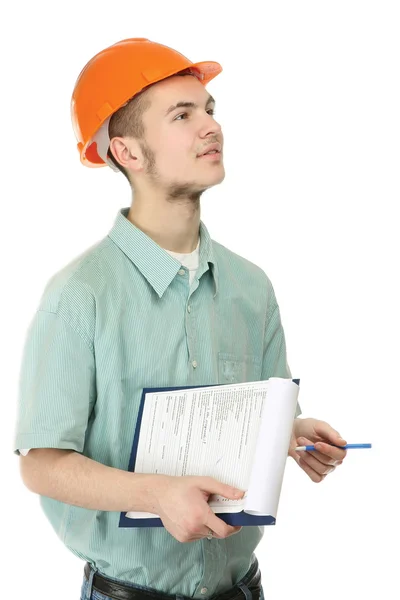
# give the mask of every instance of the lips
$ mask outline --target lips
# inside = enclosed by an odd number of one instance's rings
[[[197,155],[197,157],[200,157],[209,154],[218,154],[221,152],[222,148],[221,144],[217,143],[213,143],[215,144],[211,144],[205,148],[202,152]]]

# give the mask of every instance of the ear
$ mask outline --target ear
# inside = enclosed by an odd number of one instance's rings
[[[114,137],[110,142],[110,150],[117,161],[127,170],[135,172],[140,172],[143,168],[144,165],[143,154],[139,145],[135,138],[127,137]]]

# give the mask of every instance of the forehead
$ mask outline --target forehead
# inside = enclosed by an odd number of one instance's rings
[[[208,100],[209,94],[201,82],[195,76],[189,75],[183,76],[175,76],[152,85],[149,91],[149,98],[152,107],[157,110],[167,109],[171,105],[183,101],[199,103],[204,103]]]

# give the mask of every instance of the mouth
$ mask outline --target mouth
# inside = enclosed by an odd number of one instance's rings
[[[203,158],[207,157],[208,158],[213,157],[214,159],[221,156],[222,150],[222,145],[218,143],[213,143],[215,144],[211,144],[206,148],[205,148],[203,152],[197,155],[198,158]]]

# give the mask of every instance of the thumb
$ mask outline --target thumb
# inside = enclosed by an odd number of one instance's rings
[[[245,492],[237,488],[223,483],[211,477],[203,477],[203,481],[201,487],[204,491],[210,494],[218,494],[226,498],[231,499],[239,499],[243,497]]]

